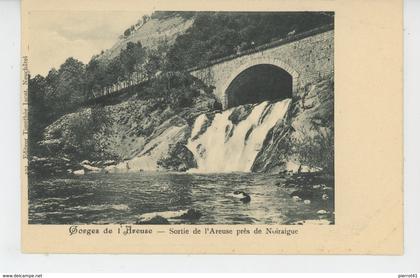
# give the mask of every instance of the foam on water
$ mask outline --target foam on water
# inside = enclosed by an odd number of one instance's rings
[[[283,120],[289,107],[290,99],[286,99],[278,102],[273,103],[265,102],[252,106],[252,111],[247,117],[235,125],[229,118],[237,108],[233,108],[216,114],[210,126],[201,134],[197,137],[198,134],[206,123],[207,116],[201,115],[197,118],[193,128],[192,135],[188,142],[187,146],[194,155],[198,166],[196,169],[191,169],[191,172],[200,172],[204,173],[219,172],[249,172],[258,153],[261,149],[264,141],[268,133],[278,122]]]

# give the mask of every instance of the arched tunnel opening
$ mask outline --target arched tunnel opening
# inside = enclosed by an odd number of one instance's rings
[[[260,64],[248,68],[243,71],[231,82],[226,91],[227,101],[227,108],[229,108],[245,104],[259,103],[267,100],[270,101],[277,101],[292,97],[293,78],[288,72],[279,67],[269,64]]]

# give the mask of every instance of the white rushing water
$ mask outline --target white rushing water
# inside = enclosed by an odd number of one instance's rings
[[[290,99],[287,99],[273,103],[265,102],[251,106],[249,115],[235,125],[229,118],[239,107],[232,108],[215,114],[212,122],[205,114],[200,115],[196,120],[189,140],[187,146],[194,155],[197,162],[198,167],[191,171],[204,173],[219,172],[249,172],[258,153],[261,149],[265,138],[270,130],[275,126],[277,122],[282,121],[289,107]]]

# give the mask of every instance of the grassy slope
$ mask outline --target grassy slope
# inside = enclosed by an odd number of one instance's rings
[[[169,45],[173,44],[177,36],[185,32],[193,23],[194,19],[189,19],[187,20],[179,16],[174,16],[172,17],[168,17],[164,19],[153,18],[148,21],[140,28],[125,38],[120,38],[111,48],[107,50],[101,55],[100,59],[104,59],[109,60],[117,56],[120,52],[126,46],[128,42],[136,42],[140,41],[144,47],[155,49],[159,43],[166,40]]]

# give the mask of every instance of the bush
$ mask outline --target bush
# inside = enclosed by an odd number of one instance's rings
[[[303,136],[293,140],[294,151],[297,156],[299,160],[302,164],[307,165],[311,167],[321,167],[325,172],[330,173],[334,173],[334,131],[329,129],[322,130],[318,130],[311,135],[307,132],[302,132]]]
[[[197,66],[206,65],[209,61],[220,58],[225,57],[250,48],[253,43],[256,46],[270,42],[274,39],[278,39],[286,37],[289,32],[293,30],[298,33],[333,22],[333,13],[301,12],[221,12],[195,12],[195,20],[191,27],[183,34],[177,37],[174,44],[168,51],[168,60],[167,64],[170,70],[177,70],[186,69]],[[159,17],[163,18],[172,14],[164,13],[156,13],[151,17]],[[182,16],[183,12],[178,13]]]
[[[65,128],[60,129],[61,135],[59,138],[62,143],[62,151],[77,160],[92,159],[101,159],[108,158],[106,151],[97,139],[96,136],[98,133],[103,132],[108,127],[110,120],[108,115],[103,107],[94,107],[84,113],[79,113],[77,117],[67,117]]]
[[[183,72],[166,72],[151,80],[144,90],[145,94],[138,95],[141,98],[161,98],[168,105],[175,110],[192,106],[194,100],[199,94],[200,89],[206,91],[207,87],[203,83],[187,73]]]

